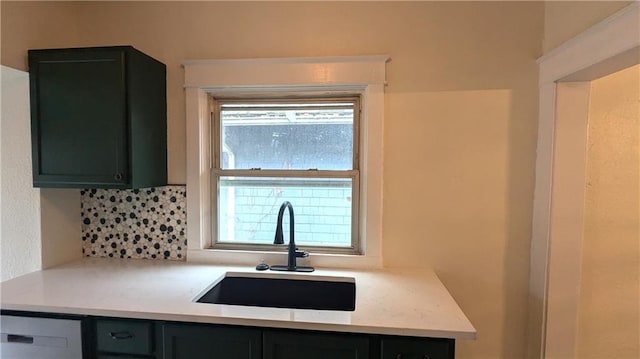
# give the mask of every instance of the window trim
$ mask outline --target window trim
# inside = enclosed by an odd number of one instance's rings
[[[381,249],[382,239],[382,149],[384,104],[385,68],[389,56],[357,56],[355,57],[251,59],[194,61],[183,62],[185,73],[187,160],[187,191],[189,195],[187,203],[187,260],[191,261],[236,264],[254,264],[263,259],[271,263],[281,262],[286,254],[276,247],[269,251],[255,251],[207,249],[207,243],[211,236],[211,178],[209,169],[212,158],[211,149],[210,120],[211,106],[210,97],[250,96],[270,91],[274,93],[294,93],[303,92],[308,95],[360,94],[362,110],[360,124],[360,198],[359,219],[361,255],[327,254],[311,253],[312,265],[328,267],[378,267],[382,265]]]

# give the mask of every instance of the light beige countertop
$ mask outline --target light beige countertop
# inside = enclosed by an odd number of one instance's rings
[[[330,270],[318,269],[314,272],[295,275],[314,276],[340,276],[356,278],[356,311],[337,311],[256,307],[193,302],[199,295],[228,272],[257,272],[251,267],[198,264],[152,260],[87,258],[82,260],[50,269],[35,272],[0,283],[0,307],[5,310],[15,310],[190,322],[347,332],[461,339],[474,339],[477,332],[433,271],[398,269],[363,270]],[[269,272],[269,275],[287,275],[287,272]]]

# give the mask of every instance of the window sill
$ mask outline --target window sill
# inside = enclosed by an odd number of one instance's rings
[[[284,251],[259,251],[208,249],[189,249],[187,252],[187,262],[233,265],[245,265],[253,267],[263,261],[270,265],[287,263],[287,253]],[[376,256],[317,253],[310,252],[308,258],[298,258],[297,263],[302,266],[313,266],[319,268],[382,268],[382,263],[381,258]]]

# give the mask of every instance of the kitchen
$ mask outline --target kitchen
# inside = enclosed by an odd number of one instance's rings
[[[457,357],[524,358],[531,336],[527,324],[529,297],[529,264],[538,107],[538,73],[536,59],[627,3],[582,3],[584,18],[575,15],[575,8],[547,3],[458,3],[436,2],[414,3],[218,3],[15,3],[2,1],[2,64],[25,71],[27,49],[131,44],[167,64],[168,184],[186,184],[187,145],[183,64],[184,60],[213,59],[373,55],[389,54],[384,101],[384,177],[381,251],[385,267],[432,268],[478,331],[478,339],[456,341]],[[42,214],[42,268],[81,258],[80,190],[41,189],[40,196]]]

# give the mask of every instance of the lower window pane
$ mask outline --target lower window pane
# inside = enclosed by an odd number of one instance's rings
[[[218,185],[218,243],[273,244],[278,211],[283,201],[289,201],[293,207],[295,216],[295,241],[297,245],[347,247],[351,247],[352,191],[352,178],[323,178],[319,179],[297,178],[220,177]],[[283,220],[284,240],[288,244],[289,236],[289,212],[285,211]]]

